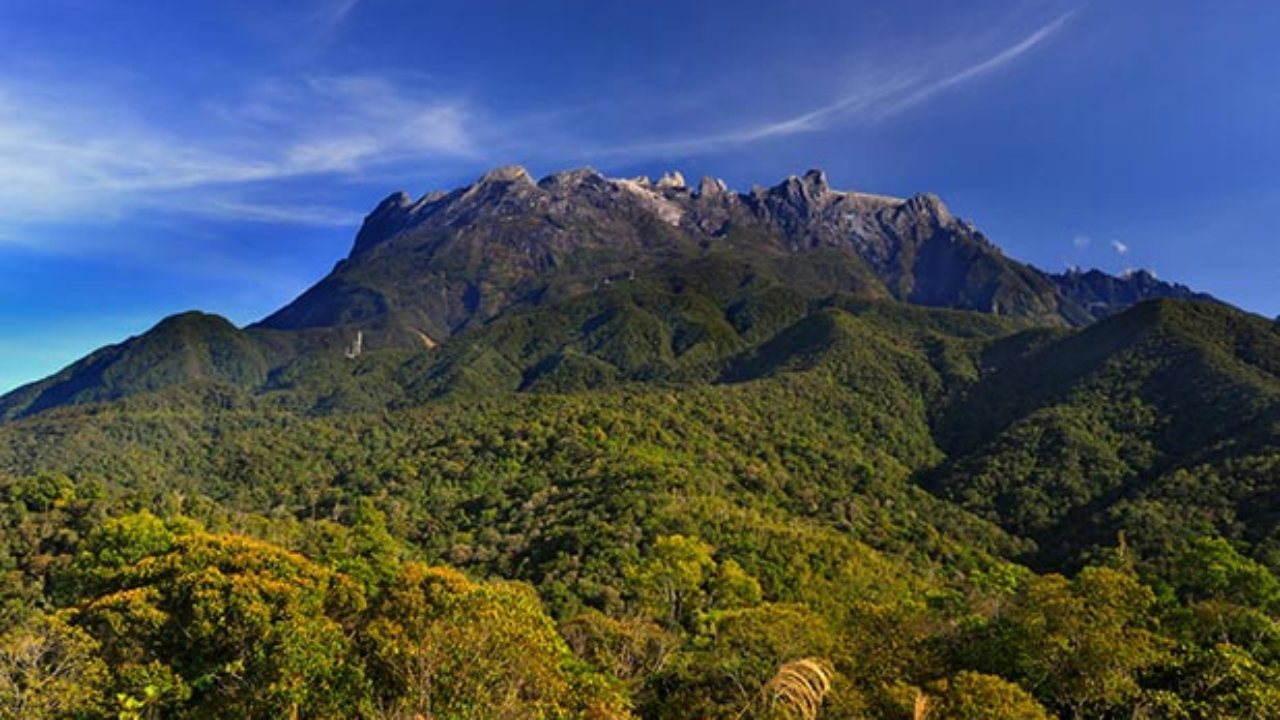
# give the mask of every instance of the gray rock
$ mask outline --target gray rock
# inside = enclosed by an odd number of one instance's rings
[[[938,196],[925,193],[904,199],[831,189],[826,173],[815,169],[766,189],[756,186],[747,194],[735,194],[722,181],[707,176],[692,193],[679,172],[666,173],[659,181],[611,179],[588,167],[552,174],[534,183],[523,168],[511,166],[491,170],[470,186],[447,193],[432,193],[415,202],[402,192],[387,197],[366,217],[350,257],[313,288],[261,323],[267,328],[292,329],[339,326],[365,330],[371,341],[420,345],[422,333],[441,340],[463,328],[525,305],[592,291],[603,279],[627,273],[656,278],[664,268],[700,262],[710,252],[728,259],[744,283],[763,274],[817,300],[835,293],[894,298],[920,304],[998,313],[1053,324],[1084,324],[1147,298],[1200,296],[1142,273],[1120,278],[1097,272],[1054,276],[1008,258],[970,223],[956,220]]]

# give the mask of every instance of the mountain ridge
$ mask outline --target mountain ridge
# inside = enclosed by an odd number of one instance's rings
[[[168,319],[141,336],[99,351],[45,379],[0,396],[0,421],[69,403],[111,400],[132,393],[197,379],[225,380],[252,390],[269,386],[269,378],[306,354],[344,349],[359,332],[370,349],[430,350],[458,334],[504,317],[637,282],[656,294],[692,292],[705,299],[737,333],[753,337],[780,327],[759,324],[761,309],[810,307],[836,295],[976,311],[1041,325],[1082,326],[1153,296],[1213,300],[1142,271],[1116,278],[1096,270],[1053,275],[1009,258],[970,222],[956,217],[937,195],[924,193],[905,198],[833,189],[823,171],[815,170],[742,193],[711,176],[690,187],[678,171],[659,178],[610,178],[590,168],[561,171],[536,180],[523,167],[509,165],[491,170],[469,185],[414,198],[402,191],[387,196],[364,219],[349,254],[328,275],[282,308],[243,329],[219,325],[217,348],[201,347],[202,340]],[[175,353],[187,358],[176,366],[146,352]],[[697,321],[704,330],[719,321]]]
[[[862,287],[824,285],[812,289],[819,294],[841,291],[881,292],[907,302],[1029,317],[1046,322],[1080,326],[1146,297],[1209,297],[1182,286],[1164,283],[1145,273],[1126,277],[1047,273],[1008,258],[970,222],[956,218],[935,194],[918,194],[908,199],[833,189],[820,169],[744,193],[731,191],[723,181],[708,176],[691,188],[677,172],[658,180],[609,178],[590,168],[557,172],[536,180],[522,167],[510,166],[489,171],[472,184],[447,192],[434,191],[416,200],[402,191],[386,197],[364,221],[350,254],[326,277],[293,302],[256,324],[281,330],[347,323],[395,333],[396,324],[411,326],[439,341],[474,320],[483,321],[548,289],[550,275],[587,289],[616,270],[651,270],[656,252],[669,259],[728,249],[752,255],[804,252],[825,246],[843,249],[860,265]],[[442,298],[426,298],[386,280],[394,274],[376,256],[389,243],[399,247],[398,258],[430,256],[450,277],[416,276]]]

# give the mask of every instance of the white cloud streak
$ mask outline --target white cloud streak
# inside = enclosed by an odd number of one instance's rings
[[[147,207],[175,208],[250,220],[282,221],[297,208],[270,209],[231,201],[209,202],[207,190],[318,175],[350,175],[393,162],[440,158],[469,158],[475,153],[467,107],[453,100],[416,97],[378,77],[319,77],[288,83],[267,83],[237,101],[218,106],[199,119],[204,123],[180,132],[124,115],[110,107],[110,100],[84,101],[79,88],[38,89],[0,77],[0,209],[0,223],[111,216]],[[320,215],[319,224],[335,223],[340,216],[331,211]]]
[[[361,0],[325,0],[318,9],[317,17],[322,26],[327,29],[333,29],[343,22],[361,2]]]
[[[1040,28],[1022,40],[987,59],[941,79],[928,83],[881,109],[884,114],[893,114],[926,101],[945,90],[996,71],[1011,64],[1058,31],[1076,14],[1072,11],[1064,14],[1048,24]]]
[[[1130,248],[1128,245],[1118,240],[1112,240],[1110,244],[1113,250],[1118,254],[1123,256],[1129,254]]]
[[[690,137],[619,145],[586,153],[593,155],[649,156],[685,153],[703,153],[778,138],[817,131],[826,127],[830,121],[843,114],[854,114],[869,109],[877,102],[889,97],[911,85],[911,78],[901,78],[869,86],[829,104],[796,116],[722,132]]]
[[[727,131],[673,140],[621,145],[597,154],[608,154],[638,156],[671,153],[703,153],[803,133],[815,132],[828,128],[835,120],[856,118],[867,120],[883,119],[924,103],[947,90],[989,74],[1010,65],[1061,29],[1075,15],[1073,11],[1064,14],[1038,29],[1020,41],[990,57],[952,74],[934,79],[937,73],[926,70],[899,72],[892,80],[867,86],[820,107],[786,118]]]
[[[305,225],[325,227],[357,227],[362,219],[362,214],[320,205],[292,205],[252,203],[231,199],[212,199],[191,208],[193,212],[224,218],[230,217],[246,221],[290,225]]]

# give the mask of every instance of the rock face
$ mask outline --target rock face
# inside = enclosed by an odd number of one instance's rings
[[[1095,319],[1100,319],[1114,313],[1117,309],[1129,306],[1147,299],[1160,298],[1189,299],[1211,299],[1205,294],[1197,293],[1184,285],[1161,281],[1148,271],[1140,270],[1113,277],[1096,269],[1087,271],[1074,270],[1051,277],[1060,292],[1080,305]]]
[[[536,181],[521,167],[503,167],[489,172],[469,186],[414,199],[402,192],[389,196],[366,219],[349,257],[297,300],[261,322],[260,327],[283,330],[342,327],[369,330],[374,343],[420,344],[422,335],[440,339],[509,310],[592,290],[603,280],[621,275],[670,283],[691,275],[681,271],[714,261],[718,267],[737,267],[724,282],[777,281],[816,299],[835,293],[892,298],[923,305],[989,312],[1053,324],[1082,325],[1150,297],[1194,297],[1192,292],[1140,272],[1119,279],[1096,271],[1053,276],[1008,258],[970,224],[956,218],[936,195],[922,194],[904,199],[832,189],[824,172],[814,169],[770,187],[737,194],[716,178],[705,178],[693,189],[677,171],[653,182],[646,178],[613,179],[587,168],[557,173]]]

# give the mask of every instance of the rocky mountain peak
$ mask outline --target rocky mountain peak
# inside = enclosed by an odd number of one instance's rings
[[[575,169],[557,172],[547,176],[538,181],[538,186],[545,190],[569,190],[591,181],[604,181],[604,176],[592,167],[583,167]]]
[[[708,198],[724,195],[729,192],[727,185],[723,180],[709,176],[704,176],[700,182],[698,192],[699,197]]]
[[[954,217],[936,194],[918,194],[906,199],[833,189],[825,173],[817,168],[743,195],[732,192],[723,180],[707,176],[691,189],[677,170],[658,178],[608,178],[590,167],[558,172],[534,182],[522,166],[505,166],[489,171],[472,184],[448,193],[432,193],[416,201],[401,191],[382,200],[364,222],[351,255],[328,278],[263,323],[267,328],[288,329],[358,325],[375,334],[394,324],[412,343],[418,332],[440,340],[473,323],[486,321],[512,308],[588,291],[619,272],[681,273],[711,257],[793,289],[801,286],[814,298],[833,293],[858,293],[926,305],[995,312],[1048,323],[1083,324],[1150,297],[1185,297],[1193,293],[1146,275],[1119,277],[1098,273],[1053,276],[1006,257],[973,226]]]
[[[357,235],[352,254],[358,254],[399,232],[411,224],[411,211],[415,206],[412,197],[403,191],[398,191],[383,199],[365,219]]]
[[[450,203],[455,212],[501,204],[502,200],[513,195],[524,194],[531,190],[536,190],[537,186],[525,168],[517,165],[508,165],[489,170]]]
[[[803,176],[801,180],[806,192],[810,198],[819,198],[831,191],[825,172],[820,169],[810,169]]]
[[[518,165],[508,165],[495,168],[485,173],[478,181],[477,185],[488,185],[502,183],[511,183],[520,182],[532,184],[533,180],[525,168]]]
[[[831,189],[824,171],[816,169],[811,169],[802,176],[798,177],[794,175],[789,176],[782,182],[769,189],[768,194],[783,199],[790,204],[797,207],[807,207],[817,205],[828,199],[831,194]]]
[[[420,208],[426,205],[436,202],[445,198],[448,194],[447,192],[439,190],[434,190],[427,193],[415,203],[415,208]]]
[[[383,200],[377,205],[372,213],[374,215],[387,213],[406,208],[413,205],[413,198],[406,192],[402,190],[391,194]]]
[[[909,198],[904,205],[904,209],[911,214],[928,219],[935,226],[940,227],[950,224],[954,219],[947,207],[937,195],[932,193],[920,193]]]
[[[666,173],[660,178],[656,184],[657,189],[682,189],[686,187],[685,179],[682,173],[678,170],[674,170]]]
[[[1121,273],[1121,278],[1127,280],[1145,283],[1153,282],[1157,279],[1153,273],[1149,270],[1144,268],[1128,269]]]

